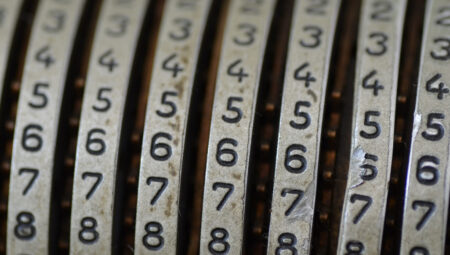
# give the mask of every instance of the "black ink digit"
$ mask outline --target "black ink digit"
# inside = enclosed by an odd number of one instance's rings
[[[239,83],[243,81],[244,78],[249,76],[249,74],[244,72],[244,68],[240,67],[237,71],[235,69],[239,67],[237,66],[243,62],[241,61],[243,60],[239,59],[230,64],[227,70],[227,74],[233,77],[237,77]]]
[[[367,163],[364,164],[359,167],[364,170],[361,172],[360,176],[362,180],[369,181],[375,179],[378,173],[378,169],[375,165]],[[370,160],[376,162],[378,161],[378,156],[372,154],[366,153],[365,152],[365,156],[364,156],[366,160]]]
[[[375,40],[378,49],[376,49],[366,48],[366,52],[370,55],[375,56],[380,56],[386,53],[387,51],[387,47],[386,42],[388,41],[388,37],[386,34],[379,32],[375,32],[370,34],[369,33],[369,38]]]
[[[104,94],[112,92],[112,88],[99,88],[97,95],[97,101],[101,103],[101,104],[92,106],[93,110],[99,112],[105,112],[109,110],[111,106],[111,100]]]
[[[286,154],[285,158],[284,165],[287,171],[291,173],[298,174],[303,173],[306,169],[307,165],[307,161],[305,157],[303,155],[297,154],[293,154],[293,152],[298,151],[304,152],[304,154],[307,150],[306,147],[300,144],[291,144],[286,150]]]
[[[58,10],[50,10],[47,16],[53,20],[55,20],[50,24],[46,22],[43,27],[44,31],[48,32],[49,33],[57,33],[63,29],[65,22],[66,15],[64,11]]]
[[[99,237],[99,233],[96,231],[97,223],[96,219],[92,217],[84,217],[81,221],[80,223],[81,229],[78,234],[79,240],[84,244],[92,244],[98,241]]]
[[[361,241],[356,241],[352,240],[352,241],[347,242],[346,247],[346,251],[345,255],[358,255],[363,254],[364,248],[365,250],[363,243],[359,242]]]
[[[161,183],[161,186],[153,197],[150,202],[151,205],[155,205],[158,200],[161,196],[163,192],[164,192],[168,185],[168,179],[163,177],[148,177],[146,181],[147,185],[149,185],[150,186],[152,182],[157,182]]]
[[[371,197],[365,195],[357,194],[352,194],[350,198],[350,202],[353,203],[354,203],[358,200],[363,202],[365,203],[362,207],[360,211],[357,213],[353,219],[353,223],[356,224],[360,221],[366,212],[367,212],[371,205],[373,201]]]
[[[305,87],[309,87],[311,83],[316,81],[316,78],[312,76],[310,72],[308,70],[304,76],[300,73],[309,66],[309,65],[308,61],[297,68],[294,72],[294,79],[300,81],[304,81],[305,85]]]
[[[315,0],[316,3],[310,4],[306,9],[306,11],[308,14],[324,16],[326,13],[325,7],[329,4],[328,0]]]
[[[172,72],[172,77],[175,78],[177,77],[178,73],[184,71],[184,68],[180,67],[180,65],[176,60],[175,62],[175,58],[177,58],[177,54],[175,53],[173,54],[172,54],[165,59],[162,64],[162,69],[167,71]],[[173,64],[171,63],[174,62]]]
[[[283,188],[281,192],[281,196],[284,197],[289,194],[296,196],[291,204],[285,212],[285,216],[289,216],[292,212],[299,204],[302,198],[303,198],[304,192],[300,190],[295,189]]]
[[[148,250],[157,251],[161,249],[164,245],[164,238],[162,237],[163,229],[162,225],[158,222],[148,222],[145,226],[144,228],[146,233],[143,237],[142,240],[143,244]],[[151,240],[155,240],[158,242],[151,242]]]
[[[306,41],[302,39],[300,41],[300,45],[306,48],[317,48],[321,43],[321,36],[323,32],[323,31],[320,27],[313,25],[310,25],[303,27],[303,31],[309,34],[310,36],[313,40]]]
[[[177,41],[181,41],[187,39],[190,35],[191,31],[192,23],[191,21],[185,18],[177,18],[172,22],[175,24],[179,27],[179,31],[181,32],[169,32],[169,37],[174,40]]]
[[[292,120],[289,123],[292,128],[299,129],[305,129],[309,127],[311,120],[309,113],[301,111],[300,107],[304,107],[309,108],[311,105],[311,103],[307,101],[299,101],[295,103],[294,116],[304,119],[303,120],[302,122],[296,122]]]
[[[238,144],[239,143],[235,140],[230,138],[224,138],[218,142],[217,146],[216,159],[219,165],[229,167],[233,166],[237,163],[238,157],[238,156],[237,152],[232,149],[228,148],[222,148],[227,144],[229,144],[237,148]],[[226,155],[230,156],[228,157],[229,159],[225,158]]]
[[[362,87],[365,89],[373,89],[373,94],[374,96],[378,96],[378,91],[384,89],[384,86],[378,83],[380,82],[376,79],[375,78],[372,84],[369,84],[370,80],[376,75],[377,75],[377,71],[376,70],[372,70],[369,74],[366,75],[363,79]]]
[[[30,101],[28,104],[31,108],[40,109],[44,108],[47,106],[48,102],[48,97],[44,91],[45,90],[49,88],[49,84],[48,83],[38,82],[34,85],[33,94],[33,96],[39,100],[34,101]]]
[[[34,183],[37,179],[39,174],[39,170],[38,169],[30,168],[23,168],[19,169],[19,176],[21,176],[24,174],[31,174],[32,176],[30,179],[30,180],[26,186],[25,187],[22,193],[23,196],[27,195]]]
[[[230,248],[230,244],[227,242],[229,235],[228,231],[226,229],[222,228],[216,228],[212,230],[210,235],[211,235],[212,240],[209,242],[208,247],[209,252],[210,252],[215,255],[227,254],[228,253]]]
[[[417,210],[420,207],[426,208],[426,210],[423,216],[419,221],[416,226],[416,230],[418,231],[422,229],[425,225],[429,219],[430,219],[436,208],[436,206],[433,202],[416,200],[414,202],[413,200],[412,206],[413,210]]]
[[[418,182],[424,185],[433,185],[437,183],[439,179],[439,171],[437,168],[438,164],[439,166],[440,161],[437,157],[429,155],[425,155],[421,157],[420,157],[417,163],[417,167],[416,176]]]
[[[430,54],[433,59],[439,60],[446,61],[450,59],[450,39],[448,38],[444,38],[440,37],[442,38],[436,38],[432,41],[436,44],[440,46],[440,49],[431,51]]]
[[[222,115],[222,118],[225,122],[230,123],[237,123],[241,120],[242,116],[242,111],[239,107],[235,106],[233,106],[233,102],[243,102],[243,98],[241,97],[229,97],[227,101],[227,111],[234,113],[234,116],[230,117],[225,115],[226,114]]]
[[[243,39],[238,37],[234,37],[233,40],[235,44],[242,46],[246,46],[250,45],[254,42],[255,38],[254,36],[257,31],[257,29],[254,25],[246,23],[244,23],[238,25],[238,29],[243,31],[246,38]]]
[[[86,146],[86,151],[92,155],[99,156],[97,155],[102,155],[106,150],[106,143],[101,138],[97,138],[93,135],[99,134],[106,135],[106,131],[102,129],[98,128],[93,128],[95,129],[91,129],[88,133],[85,148]]]
[[[113,55],[113,51],[114,50],[110,49],[103,54],[99,57],[98,63],[102,66],[106,67],[107,68],[109,72],[113,72],[114,70],[118,65],[118,63],[117,63],[112,55]]]
[[[159,132],[154,135],[151,140],[151,146],[150,153],[153,159],[157,160],[158,161],[164,161],[170,158],[172,154],[172,149],[170,145],[166,143],[161,142],[157,142],[159,138],[164,138],[170,141],[172,141],[172,137],[170,134],[163,132]]]
[[[392,5],[390,2],[384,1],[377,1],[379,2],[374,2],[373,5],[374,10],[371,15],[371,19],[373,20],[380,21],[389,21],[391,20],[391,16],[389,15],[392,11],[393,10]]]
[[[86,172],[82,173],[82,179],[84,180],[87,178],[94,178],[95,180],[95,181],[91,188],[85,196],[86,200],[89,200],[95,192],[99,186],[103,179],[103,175],[101,173],[93,172]]]
[[[368,139],[372,139],[376,138],[380,135],[381,131],[381,127],[380,124],[375,121],[371,120],[371,117],[378,117],[380,116],[380,112],[378,111],[366,111],[364,116],[364,125],[372,128],[373,132],[367,132],[363,130],[360,131],[361,138],[362,137]]]
[[[45,68],[49,68],[55,61],[55,59],[51,56],[49,52],[50,50],[50,45],[49,47],[48,45],[43,47],[39,50],[38,50],[35,56],[35,60],[44,64]]]
[[[113,14],[109,19],[116,24],[116,27],[113,29],[110,27],[106,29],[106,34],[112,37],[118,37],[122,36],[126,33],[129,22],[129,18],[123,15],[117,14]]]
[[[439,14],[437,20],[436,19],[436,24],[442,26],[446,26],[446,27],[450,26],[450,6],[443,6],[445,7],[441,7],[438,11]]]
[[[15,225],[14,230],[14,234],[18,239],[27,241],[32,239],[35,237],[36,233],[36,228],[33,224],[35,220],[35,218],[33,214],[29,212],[25,211],[19,213],[16,217],[17,224]]]
[[[445,94],[448,94],[450,91],[445,85],[444,83],[439,81],[439,79],[443,76],[439,73],[436,74],[426,82],[426,91],[431,93],[435,93],[437,94],[437,98],[438,100],[442,100]],[[438,85],[437,86],[433,86],[434,82],[435,84],[437,81]]]
[[[427,129],[422,132],[423,139],[424,138],[431,141],[437,141],[441,140],[444,135],[444,127],[442,123],[437,121],[435,122],[432,120],[444,120],[445,116],[444,114],[440,113],[429,113],[427,117],[427,124],[426,122]]]
[[[43,144],[43,140],[41,136],[36,132],[32,132],[32,130],[36,130],[42,132],[43,130],[42,126],[41,126],[37,124],[28,124],[23,130],[22,138],[21,143],[24,150],[31,152],[36,152],[40,150],[42,148]]]
[[[282,252],[285,251],[289,251],[289,253],[293,255],[297,255],[298,253],[297,248],[296,250],[295,246],[297,243],[297,239],[295,235],[291,233],[281,233],[278,238],[278,242],[279,246],[276,248],[275,253],[277,255],[285,254]]]
[[[217,211],[220,211],[224,206],[226,202],[234,191],[234,185],[232,184],[220,182],[215,182],[212,187],[214,191],[215,191],[220,188],[223,189],[227,189],[223,197],[219,203],[216,208]]]
[[[157,115],[164,118],[168,118],[172,117],[176,114],[177,108],[175,102],[169,100],[169,97],[176,97],[178,96],[178,92],[174,91],[164,91],[161,98],[161,104],[171,110],[169,110],[165,112],[160,110],[156,110]]]

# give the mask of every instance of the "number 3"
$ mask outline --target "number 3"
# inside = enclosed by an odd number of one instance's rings
[[[314,40],[310,42],[305,42],[304,40],[300,40],[300,45],[306,48],[317,48],[321,43],[321,42],[320,38],[323,32],[321,28],[317,26],[309,25],[307,27],[306,25],[303,29],[304,32],[310,32],[310,35]]]
[[[370,39],[376,39],[376,43],[379,47],[379,49],[378,50],[374,50],[369,48],[366,48],[366,52],[370,55],[375,56],[380,56],[386,53],[387,49],[386,43],[388,40],[388,36],[383,33],[379,32],[374,32],[376,33],[371,33],[369,36]]]

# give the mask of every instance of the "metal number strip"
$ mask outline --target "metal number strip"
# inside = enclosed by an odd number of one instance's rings
[[[450,105],[449,89],[450,83],[450,2],[446,0],[429,0],[427,4],[423,37],[421,62],[415,109],[409,164],[407,174],[407,181],[403,216],[401,246],[401,254],[444,254],[450,188],[449,160],[450,148],[449,123]]]
[[[216,87],[208,149],[203,202],[200,254],[241,254],[244,236],[244,219],[247,188],[247,178],[249,169],[252,134],[256,100],[259,88],[259,84],[264,53],[276,1],[268,0],[264,1],[246,0],[232,0],[230,4],[216,83]]]
[[[341,221],[338,248],[338,254],[366,252],[372,254],[380,254],[383,231],[388,187],[390,176],[392,157],[398,75],[403,27],[406,5],[406,0],[397,1],[365,0],[362,5],[360,21],[357,57],[357,68],[354,88],[353,119],[353,128],[349,169]]]
[[[85,1],[72,1],[42,0],[38,8],[37,17],[34,23],[23,76],[14,136],[10,183],[7,231],[7,250],[9,254],[46,254],[50,252],[49,241],[52,234],[50,232],[52,187],[54,172],[61,170],[55,164],[55,151],[61,109],[70,59],[73,50],[73,46],[85,3]]]
[[[183,172],[183,155],[185,151],[186,128],[191,101],[198,58],[208,15],[212,0],[205,0],[193,1],[190,6],[185,6],[185,0],[171,0],[166,3],[152,76],[147,109],[140,170],[136,224],[135,254],[148,253],[171,254],[177,254],[177,243],[183,240],[177,240],[179,228],[178,223],[180,214],[184,213],[180,207],[181,199],[180,190]]]
[[[297,254],[309,254],[315,202],[319,152],[320,148],[322,121],[330,60],[333,46],[334,36],[340,1],[330,1],[320,5],[311,1],[296,1],[295,5],[284,84],[278,139],[277,154],[273,189],[269,235],[268,254],[279,254],[285,250]]]
[[[116,180],[118,156],[123,117],[131,71],[139,37],[145,14],[150,0],[105,0],[103,4],[99,18],[92,50],[83,101],[77,146],[72,203],[70,243],[70,253],[75,254],[110,254],[116,252],[113,248],[115,233],[113,233],[114,224],[120,224],[113,221],[116,192]]]
[[[7,64],[11,47],[12,41],[18,19],[19,19],[20,9],[22,7],[23,1],[17,0],[18,1],[4,0],[0,0],[0,34],[2,35],[0,38],[0,100],[2,97],[4,86],[5,73],[7,69]]]

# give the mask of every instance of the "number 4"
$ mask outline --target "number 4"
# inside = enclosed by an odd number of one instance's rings
[[[308,88],[312,82],[316,82],[316,78],[312,76],[310,72],[308,70],[303,77],[300,73],[310,65],[308,64],[310,63],[306,62],[296,69],[294,73],[294,79],[300,81],[304,81],[306,89],[307,88]]]
[[[375,70],[373,70],[363,78],[363,82],[362,87],[365,89],[373,89],[373,94],[374,96],[378,96],[378,91],[384,89],[384,86],[379,84],[379,82],[376,78],[371,85],[370,83],[369,85],[369,80],[373,78],[376,74],[377,76],[377,71]]]
[[[44,64],[45,66],[45,68],[49,68],[51,64],[53,64],[55,61],[52,57],[49,52],[50,51],[50,47],[47,45],[39,50],[36,54],[35,56],[35,60]]]
[[[102,66],[106,67],[109,71],[109,72],[113,72],[115,67],[119,66],[118,65],[117,61],[116,63],[113,56],[113,51],[114,50],[110,49],[107,51],[99,57],[98,63]]]
[[[438,100],[442,100],[444,95],[449,93],[449,89],[447,88],[443,82],[439,82],[439,80],[442,76],[441,74],[437,73],[430,79],[426,82],[426,91],[429,92],[433,93],[437,93],[437,98]],[[431,86],[436,82],[438,82],[438,85],[434,87]]]
[[[242,82],[244,78],[249,76],[249,74],[244,72],[244,68],[239,68],[238,67],[238,65],[242,63],[242,61],[243,60],[239,59],[230,64],[227,70],[227,74],[231,76],[238,77],[238,82],[240,83]],[[236,70],[237,68],[238,68],[238,70]]]
[[[175,54],[170,55],[168,58],[163,61],[162,65],[162,69],[167,71],[171,71],[172,73],[172,77],[175,78],[177,77],[178,73],[184,70],[179,64],[178,62],[174,62],[174,64],[170,66],[169,65],[177,56],[177,54],[173,53]]]

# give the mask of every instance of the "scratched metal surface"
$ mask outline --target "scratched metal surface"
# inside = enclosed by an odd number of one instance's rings
[[[323,116],[320,152],[318,159],[317,190],[313,219],[311,243],[311,254],[336,254],[341,216],[349,166],[354,80],[357,65],[356,50],[361,2],[357,0],[343,0],[338,15],[335,40],[332,52]],[[282,87],[293,8],[295,0],[278,2],[267,45],[265,73],[261,78],[260,102],[256,109],[255,152],[251,159],[253,163],[253,174],[249,176],[249,215],[246,229],[247,245],[243,250],[243,254],[264,254],[268,244],[269,222]],[[385,218],[381,245],[381,254],[396,254],[400,252],[401,226],[410,143],[411,139],[416,86],[418,82],[423,23],[426,1],[410,0],[407,5],[403,41],[401,47],[394,133],[393,138],[393,153],[388,191]],[[228,1],[213,1],[202,47],[207,47],[197,65],[204,70],[197,77],[199,91],[193,107],[196,125],[192,128],[190,137],[195,143],[189,168],[194,169],[192,176],[186,179],[192,190],[186,197],[189,204],[186,208],[186,252],[181,253],[197,254],[199,249],[205,166],[214,96],[216,75],[227,17]],[[118,254],[132,254],[134,250],[138,178],[147,100],[160,23],[165,7],[165,0],[154,0],[146,15],[143,33],[138,46],[142,61],[132,73],[136,87],[134,100],[130,101],[126,140],[123,151],[122,169],[126,169],[123,176],[120,217],[113,222],[119,227],[121,240],[116,247]],[[102,1],[94,0],[82,20],[83,30],[75,51],[79,57],[73,68],[68,85],[71,90],[71,99],[63,113],[67,115],[61,121],[66,123],[59,136],[67,136],[67,145],[62,153],[63,171],[55,202],[59,224],[56,231],[58,240],[50,245],[55,247],[58,254],[68,254],[70,245],[70,217],[76,144],[87,68],[94,30]],[[16,111],[29,36],[39,1],[25,0],[15,30],[7,35],[13,39],[10,55],[17,56],[8,60],[3,86],[0,113],[0,254],[6,253],[6,225],[12,142],[15,127]],[[449,241],[448,237],[443,241],[448,252]],[[309,2],[320,4],[321,0]]]

